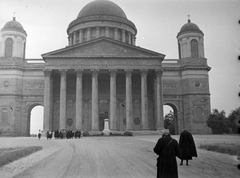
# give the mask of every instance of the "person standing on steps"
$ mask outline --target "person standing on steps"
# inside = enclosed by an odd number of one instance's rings
[[[180,166],[181,165],[183,165],[183,160],[186,160],[186,164],[187,166],[189,165],[188,162],[190,160],[192,160],[192,157],[197,157],[197,153],[195,144],[192,134],[185,129],[184,129],[180,135],[179,140],[179,147],[180,153],[179,157],[181,160]]]
[[[153,150],[159,156],[157,159],[157,178],[178,178],[178,170],[176,157],[179,156],[179,146],[177,141],[171,137],[170,133],[166,132],[164,132],[162,136],[163,137],[159,139],[156,145]]]

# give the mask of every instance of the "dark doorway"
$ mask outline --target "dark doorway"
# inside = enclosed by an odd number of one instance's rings
[[[104,119],[105,115],[103,114],[99,114],[99,131],[103,131],[104,127],[104,121],[105,117]]]

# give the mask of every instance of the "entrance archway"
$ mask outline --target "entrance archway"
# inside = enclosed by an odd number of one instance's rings
[[[177,110],[176,106],[170,103],[166,103],[165,105],[164,103],[164,128],[169,129],[170,133],[173,135],[177,135],[178,133],[178,123]]]
[[[43,130],[43,113],[44,107],[40,105],[36,105],[32,107],[30,111],[30,121],[29,119],[30,125],[29,123],[30,129],[29,129],[30,131],[30,135],[37,135],[39,130]]]

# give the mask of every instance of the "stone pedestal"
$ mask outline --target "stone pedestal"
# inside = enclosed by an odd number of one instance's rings
[[[110,131],[111,132],[109,128],[109,119],[104,119],[104,127],[103,134],[106,135],[110,135]]]

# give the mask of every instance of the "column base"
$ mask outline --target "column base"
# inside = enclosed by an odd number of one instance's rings
[[[93,130],[88,133],[91,135],[102,135],[102,131]]]
[[[105,129],[101,132],[105,135],[110,135],[111,131],[110,129]]]
[[[169,133],[169,129],[159,128],[158,130],[160,134],[164,134],[162,133],[167,132]]]

